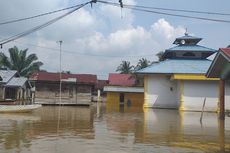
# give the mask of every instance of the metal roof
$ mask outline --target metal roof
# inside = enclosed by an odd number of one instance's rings
[[[114,73],[110,73],[109,76],[108,81],[109,79],[109,85],[116,86],[134,86],[136,81],[134,77],[133,78],[131,74],[122,74]]]
[[[97,77],[96,75],[88,74],[70,74],[62,73],[62,79],[68,79],[72,78],[70,79],[76,78],[77,82],[77,83],[82,84],[90,84],[95,85],[97,82]],[[30,80],[39,81],[45,81],[56,82],[60,81],[60,75],[59,73],[45,72],[37,72],[33,74],[32,75],[30,79]]]
[[[177,51],[186,51],[201,52],[214,52],[212,53],[216,52],[216,50],[202,46],[198,45],[180,45],[178,46],[177,46],[167,49],[166,52]]]
[[[157,63],[155,63],[148,67],[140,70],[135,73],[144,74],[205,74],[210,66],[212,61],[208,60],[184,60],[178,59],[176,60],[170,59]]]
[[[220,48],[220,52],[221,50],[228,58],[229,60],[230,58],[230,48]]]
[[[230,79],[230,48],[220,48],[219,51],[215,57],[210,67],[207,72],[206,76],[210,78],[215,78]]]
[[[105,86],[104,89],[105,92],[124,92],[139,93],[144,93],[144,88],[142,87],[128,87],[114,86]]]
[[[201,42],[202,38],[200,38],[188,35],[189,34],[184,34],[186,35],[178,38],[176,38],[176,40],[172,43],[175,44],[180,44],[182,40],[185,40],[185,44],[186,42],[192,44],[197,44],[200,40]]]
[[[0,82],[1,83],[6,83],[18,72],[14,70],[0,70],[0,76],[2,79]]]
[[[4,86],[9,87],[23,87],[26,82],[27,82],[27,78],[23,77],[14,77]]]

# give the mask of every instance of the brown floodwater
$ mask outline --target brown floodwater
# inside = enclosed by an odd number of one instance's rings
[[[120,108],[109,108],[104,105],[99,103],[89,107],[85,107],[45,106],[31,113],[25,114],[0,114],[0,152],[3,153],[153,153],[158,153],[160,152],[169,153],[217,152],[230,152],[230,117],[226,117],[225,122],[219,121],[216,113],[204,113],[202,123],[200,123],[200,112],[180,112],[176,110],[156,109],[128,108],[124,109]]]

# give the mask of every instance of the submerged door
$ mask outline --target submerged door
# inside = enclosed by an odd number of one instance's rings
[[[5,91],[5,99],[14,100],[16,100],[17,96],[17,92],[16,88],[6,88]]]
[[[124,103],[124,93],[120,93],[120,107],[122,105],[123,107]]]

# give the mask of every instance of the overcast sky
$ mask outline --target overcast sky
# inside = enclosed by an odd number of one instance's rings
[[[82,73],[97,74],[99,79],[106,79],[109,72],[115,72],[118,65],[124,60],[128,60],[134,65],[143,57],[151,61],[157,60],[155,54],[168,48],[173,47],[172,43],[176,37],[184,35],[186,27],[191,35],[204,38],[200,45],[216,49],[221,47],[225,47],[230,44],[230,24],[175,17],[133,11],[97,3],[92,8],[88,5],[55,23],[41,30],[3,46],[1,52],[7,53],[8,48],[16,46],[20,49],[29,48],[28,53],[36,53],[45,66],[41,68],[51,72],[59,72],[59,45],[57,41],[62,40],[62,69],[74,73]],[[34,1],[28,0],[1,0],[0,11],[0,22],[31,16],[59,9],[86,2],[87,0],[39,0]],[[230,13],[230,0],[225,0],[220,1],[216,0],[195,0],[191,1],[179,0],[123,0],[124,4],[140,5],[156,7],[217,12]],[[19,33],[34,27],[64,13],[65,12],[16,23],[4,25],[0,25],[0,40]],[[201,15],[210,18],[230,20],[230,16],[225,16],[221,17],[213,15]],[[194,14],[188,13],[185,15],[202,16],[199,14]],[[116,3],[119,0],[109,0]],[[177,14],[186,14],[179,12],[173,12]]]

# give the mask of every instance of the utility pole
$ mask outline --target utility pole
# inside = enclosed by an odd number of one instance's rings
[[[62,90],[61,92],[62,88],[62,45],[63,41],[61,40],[57,41],[58,44],[59,42],[60,52],[59,63],[60,65],[59,66],[60,70],[58,71],[60,71],[59,76],[60,81],[59,88],[59,104],[61,104],[62,97],[61,96]]]

